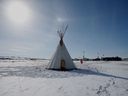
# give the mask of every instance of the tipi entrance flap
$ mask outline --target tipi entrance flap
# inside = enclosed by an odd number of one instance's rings
[[[60,68],[61,70],[65,70],[66,68],[66,64],[64,59],[61,59],[61,64],[60,62],[61,67]]]

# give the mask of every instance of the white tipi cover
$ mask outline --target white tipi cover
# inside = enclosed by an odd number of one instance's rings
[[[76,69],[75,65],[74,65],[73,61],[70,56],[63,41],[63,36],[60,36],[61,38],[60,42],[57,47],[56,51],[52,58],[50,62],[49,61],[48,69],[61,70],[69,70]]]

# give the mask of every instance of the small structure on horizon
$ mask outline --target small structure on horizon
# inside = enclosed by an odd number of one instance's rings
[[[54,55],[53,56],[48,65],[48,69],[59,70],[63,71],[67,70],[71,70],[76,69],[75,64],[74,64],[72,59],[68,51],[67,50],[67,49],[63,41],[63,36],[64,38],[65,33],[67,30],[68,26],[67,25],[64,29],[60,30],[57,31],[58,35],[59,33],[60,40]]]

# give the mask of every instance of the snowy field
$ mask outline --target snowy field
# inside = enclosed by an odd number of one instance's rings
[[[0,96],[128,96],[128,61],[118,61],[120,62],[114,61],[116,62],[112,61],[107,62],[103,61],[92,61],[84,62],[84,64],[80,64],[79,62],[75,62],[76,66],[77,66],[78,70],[66,71],[57,71],[47,70],[45,69],[49,61],[45,60],[17,60],[0,60]]]

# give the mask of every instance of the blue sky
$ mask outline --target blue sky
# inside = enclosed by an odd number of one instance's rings
[[[1,0],[0,3],[0,56],[20,56],[31,57],[50,58],[55,51],[59,41],[59,37],[56,31],[64,24],[70,25],[64,38],[65,43],[68,50],[72,57],[82,57],[84,50],[85,52],[85,57],[94,58],[98,56],[115,56],[128,57],[128,42],[127,44],[128,38],[128,5],[127,7],[128,1],[126,0]]]

